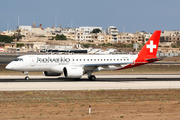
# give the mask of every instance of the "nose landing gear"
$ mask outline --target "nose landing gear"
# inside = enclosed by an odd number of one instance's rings
[[[23,71],[24,74],[26,74],[25,80],[29,80],[30,79],[28,75],[28,71]]]
[[[27,75],[25,78],[25,80],[29,80],[30,79]]]

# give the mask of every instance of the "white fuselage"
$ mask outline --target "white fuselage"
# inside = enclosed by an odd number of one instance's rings
[[[22,56],[18,57],[18,60],[14,60],[5,68],[8,69],[22,71],[51,71],[53,72],[62,73],[64,66],[74,66],[81,67],[85,69],[86,70],[91,69],[91,65],[92,63],[93,67],[97,65],[97,67],[94,71],[93,69],[94,72],[98,71],[107,70],[114,70],[122,68],[130,63],[133,63],[137,57],[137,55],[24,55],[26,56]],[[83,66],[88,65],[88,67],[84,68],[85,67]]]

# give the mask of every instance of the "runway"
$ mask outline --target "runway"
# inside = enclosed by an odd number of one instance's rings
[[[88,81],[87,76],[83,76],[82,79],[78,80],[70,79],[66,79],[62,77],[55,77],[35,76],[30,76],[31,79],[28,81],[24,80],[24,76],[0,76],[0,91],[17,91],[22,90],[20,91],[35,90],[88,90],[117,89],[179,89],[180,87],[180,75],[96,75],[97,78],[96,81]]]

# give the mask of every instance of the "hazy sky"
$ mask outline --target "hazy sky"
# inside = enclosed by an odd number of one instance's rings
[[[8,30],[7,23],[9,23],[9,29],[15,29],[18,24],[18,14],[20,19],[19,23],[22,25],[32,26],[34,20],[37,25],[42,24],[43,28],[52,27],[55,23],[55,17],[57,14],[57,27],[61,25],[64,29],[64,27],[71,27],[71,21],[73,21],[73,27],[88,26],[95,26],[102,27],[105,29],[110,26],[116,26],[121,33],[123,30],[123,25],[125,28],[125,32],[144,31],[149,32],[153,32],[158,29],[159,30],[180,30],[180,0],[0,0],[0,14],[1,12],[0,21],[0,31]]]

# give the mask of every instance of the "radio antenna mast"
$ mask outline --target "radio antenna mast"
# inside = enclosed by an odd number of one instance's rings
[[[19,14],[18,16],[18,29],[19,27]]]

